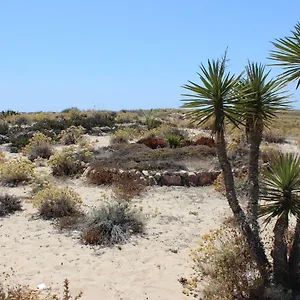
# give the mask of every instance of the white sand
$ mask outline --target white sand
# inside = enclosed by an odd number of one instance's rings
[[[41,283],[52,286],[55,291],[61,290],[62,281],[69,278],[72,292],[84,291],[83,299],[110,299],[115,300],[170,299],[174,300],[185,299],[178,278],[192,274],[192,263],[189,257],[189,252],[198,242],[201,235],[218,226],[228,209],[225,199],[209,187],[194,188],[178,187],[155,187],[139,200],[135,201],[137,206],[143,206],[143,211],[147,216],[147,234],[142,237],[135,237],[119,251],[116,247],[98,250],[82,245],[76,240],[66,234],[58,233],[50,222],[38,219],[32,220],[31,216],[36,212],[30,203],[24,203],[24,211],[0,220],[1,234],[0,271],[10,273],[10,267],[17,273],[13,281],[35,287]],[[100,202],[100,193],[108,191],[99,187],[89,187],[79,186],[77,181],[73,186],[80,193],[86,204],[95,205]],[[6,188],[2,190],[18,195],[28,195],[28,189],[16,188]],[[179,250],[175,254],[170,250]],[[192,214],[197,211],[198,215]]]

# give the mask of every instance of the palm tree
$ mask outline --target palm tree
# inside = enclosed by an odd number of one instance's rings
[[[295,24],[295,30],[291,32],[293,34],[289,37],[277,39],[272,43],[276,49],[271,51],[271,55],[270,59],[277,61],[272,66],[281,66],[285,71],[280,76],[288,82],[297,81],[296,90],[300,84],[300,23]]]
[[[242,102],[242,106],[246,127],[248,139],[250,145],[249,164],[249,190],[248,215],[251,225],[254,231],[259,232],[259,226],[257,221],[258,217],[259,183],[259,150],[263,135],[263,130],[276,115],[277,110],[287,109],[289,103],[287,100],[288,97],[284,91],[282,91],[283,83],[277,79],[268,79],[270,71],[266,71],[264,66],[261,64],[249,62],[246,68],[246,78],[242,80],[241,85],[246,92],[246,95]]]
[[[263,203],[260,207],[260,216],[265,217],[265,221],[267,224],[274,218],[278,218],[277,219],[274,229],[274,244],[272,256],[273,256],[273,269],[275,281],[289,287],[289,281],[291,281],[293,285],[298,280],[294,276],[295,267],[299,270],[299,266],[293,266],[294,264],[297,253],[293,253],[293,248],[290,254],[290,267],[289,267],[286,235],[289,225],[289,219],[290,215],[294,215],[296,218],[300,218],[300,157],[294,154],[282,154],[279,158],[275,160],[269,168],[265,170],[262,185],[263,187],[261,197]],[[295,230],[299,230],[298,226]]]
[[[218,157],[224,176],[226,195],[229,205],[235,216],[241,229],[247,240],[249,247],[258,266],[262,277],[267,285],[269,281],[269,274],[268,270],[270,265],[266,256],[264,248],[260,238],[251,228],[245,213],[239,203],[236,195],[231,165],[228,159],[226,149],[226,145],[224,133],[225,129],[225,121],[229,121],[238,127],[241,123],[240,118],[240,113],[237,107],[239,100],[236,94],[240,85],[241,75],[235,76],[226,71],[226,54],[221,60],[208,60],[208,66],[200,65],[200,73],[198,73],[200,84],[190,81],[182,87],[190,92],[187,94],[183,94],[185,104],[181,107],[193,109],[188,114],[194,122],[200,124],[213,120],[212,133],[215,137]]]

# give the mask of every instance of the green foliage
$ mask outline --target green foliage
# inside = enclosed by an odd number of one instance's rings
[[[300,23],[296,23],[294,31],[291,31],[292,35],[288,37],[277,39],[272,43],[276,49],[271,51],[271,59],[276,62],[271,65],[283,67],[284,71],[281,75],[287,82],[291,82],[296,81],[297,83],[296,88],[298,88],[300,84]]]
[[[261,200],[265,202],[260,207],[260,217],[266,217],[265,221],[268,223],[274,218],[279,217],[284,214],[288,215],[291,214],[300,219],[300,200],[299,196],[300,188],[300,158],[294,154],[281,154],[280,156],[273,160],[271,165],[263,172],[262,181],[262,188]]]
[[[169,134],[165,136],[165,138],[168,143],[170,148],[177,148],[182,146],[182,137],[178,135],[174,134]]]
[[[17,211],[21,211],[22,209],[22,207],[20,199],[14,196],[7,194],[2,194],[4,195],[0,195],[0,217],[4,217],[5,216],[13,213]]]
[[[142,233],[144,230],[144,224],[139,213],[131,208],[128,203],[114,202],[105,202],[100,207],[93,210],[88,219],[86,226],[82,234],[82,239],[85,244],[93,244],[105,246],[109,246],[126,242],[131,235]]]
[[[262,132],[265,125],[269,124],[271,120],[275,118],[278,110],[284,110],[288,108],[290,103],[287,99],[289,97],[283,89],[284,85],[282,81],[277,79],[269,79],[270,70],[266,72],[264,65],[256,63],[249,63],[246,69],[246,78],[240,81],[239,89],[239,93],[243,96],[239,104],[237,102],[237,108],[242,112],[245,119],[246,133],[250,130]]]
[[[27,159],[16,158],[11,160],[7,160],[2,163],[0,163],[0,181],[3,185],[16,186],[22,183],[26,183],[33,179],[34,173],[34,164]]]
[[[85,149],[77,149],[73,146],[64,148],[60,151],[56,152],[55,154],[50,157],[49,161],[52,171],[53,176],[73,176],[82,173],[84,168],[85,162],[88,161],[92,154],[89,150]]]
[[[200,66],[200,73],[198,73],[200,84],[190,81],[182,87],[191,93],[182,95],[185,97],[182,101],[187,102],[181,107],[191,109],[187,114],[190,118],[192,122],[196,122],[200,125],[212,120],[213,120],[212,127],[212,133],[220,132],[225,130],[225,121],[226,119],[237,126],[240,124],[240,115],[235,106],[237,99],[237,95],[233,91],[237,89],[242,75],[236,77],[228,72],[226,72],[226,54],[222,60],[208,60],[208,68],[202,64]]]
[[[52,146],[51,148],[52,139],[49,137],[40,132],[36,132],[33,136],[29,141],[29,143],[24,147],[23,152],[26,156],[27,155],[28,159],[32,161],[39,157],[41,158],[48,159],[53,153]]]
[[[69,145],[76,144],[82,140],[82,137],[84,132],[84,128],[81,126],[71,126],[65,130],[62,131],[59,136],[61,142],[65,145]]]
[[[79,214],[80,210],[80,205],[82,201],[78,193],[77,193],[70,188],[66,187],[67,188],[58,188],[54,185],[49,185],[48,187],[38,192],[33,196],[32,200],[34,205],[38,208],[39,214],[42,218],[47,219],[59,218]]]

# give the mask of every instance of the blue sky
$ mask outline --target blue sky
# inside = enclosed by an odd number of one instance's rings
[[[219,58],[228,46],[229,68],[236,73],[242,71],[248,59],[264,63],[270,63],[266,58],[272,47],[270,41],[288,35],[299,20],[300,2],[295,0],[287,1],[230,1],[219,0],[212,1],[190,0],[186,1],[154,0],[117,0],[113,1],[89,0],[55,0],[47,1],[35,0],[11,0],[0,2],[0,110],[12,109],[20,111],[59,111],[67,107],[76,106],[82,109],[94,108],[111,110],[149,108],[179,108],[182,90],[181,85],[190,80],[197,80],[198,65],[210,58]],[[300,93],[296,92],[294,99],[299,99]],[[278,75],[279,68],[271,72]],[[289,87],[294,92],[295,84]],[[296,107],[300,108],[300,103],[295,103]]]

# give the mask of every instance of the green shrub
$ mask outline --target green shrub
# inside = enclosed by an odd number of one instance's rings
[[[142,233],[144,230],[144,224],[140,215],[130,207],[128,203],[112,202],[105,202],[100,207],[93,210],[88,218],[85,228],[82,233],[82,241],[86,244],[92,244],[96,245],[109,246],[126,242],[131,235]]]
[[[32,200],[34,205],[38,208],[39,214],[42,218],[47,219],[59,218],[69,216],[76,215],[80,213],[80,206],[82,201],[78,193],[77,193],[70,188],[66,187],[67,188],[58,188],[54,185],[51,185],[44,189],[40,191],[33,196]]]
[[[165,139],[168,143],[170,148],[177,148],[181,147],[182,143],[182,137],[178,135],[174,134],[169,134],[165,136]]]
[[[57,152],[50,157],[49,161],[52,171],[53,176],[73,176],[82,173],[84,169],[84,163],[91,157],[91,152],[85,149],[77,149],[71,146],[63,149]]]
[[[12,134],[10,137],[10,152],[14,153],[18,153],[20,149],[24,148],[29,142],[33,135],[33,133],[29,132],[31,133],[20,133]]]
[[[33,136],[29,141],[29,143],[23,148],[23,152],[26,156],[27,154],[28,159],[32,161],[36,159],[37,158],[41,158],[48,159],[53,153],[52,146],[51,148],[52,139],[49,137],[40,132],[36,132]]]
[[[34,173],[34,164],[27,159],[15,158],[17,159],[7,160],[3,163],[0,163],[0,180],[3,185],[16,186],[19,184],[28,182],[33,179]]]
[[[22,209],[22,207],[20,199],[14,196],[6,194],[2,194],[4,195],[0,195],[0,217],[3,217],[7,215],[11,214],[17,211],[21,211]]]
[[[9,130],[9,127],[7,123],[3,122],[1,122],[0,125],[0,135],[4,135],[8,134]]]
[[[69,145],[76,144],[82,139],[84,131],[84,128],[81,126],[72,126],[62,131],[59,137],[60,137],[60,141],[65,145]]]

